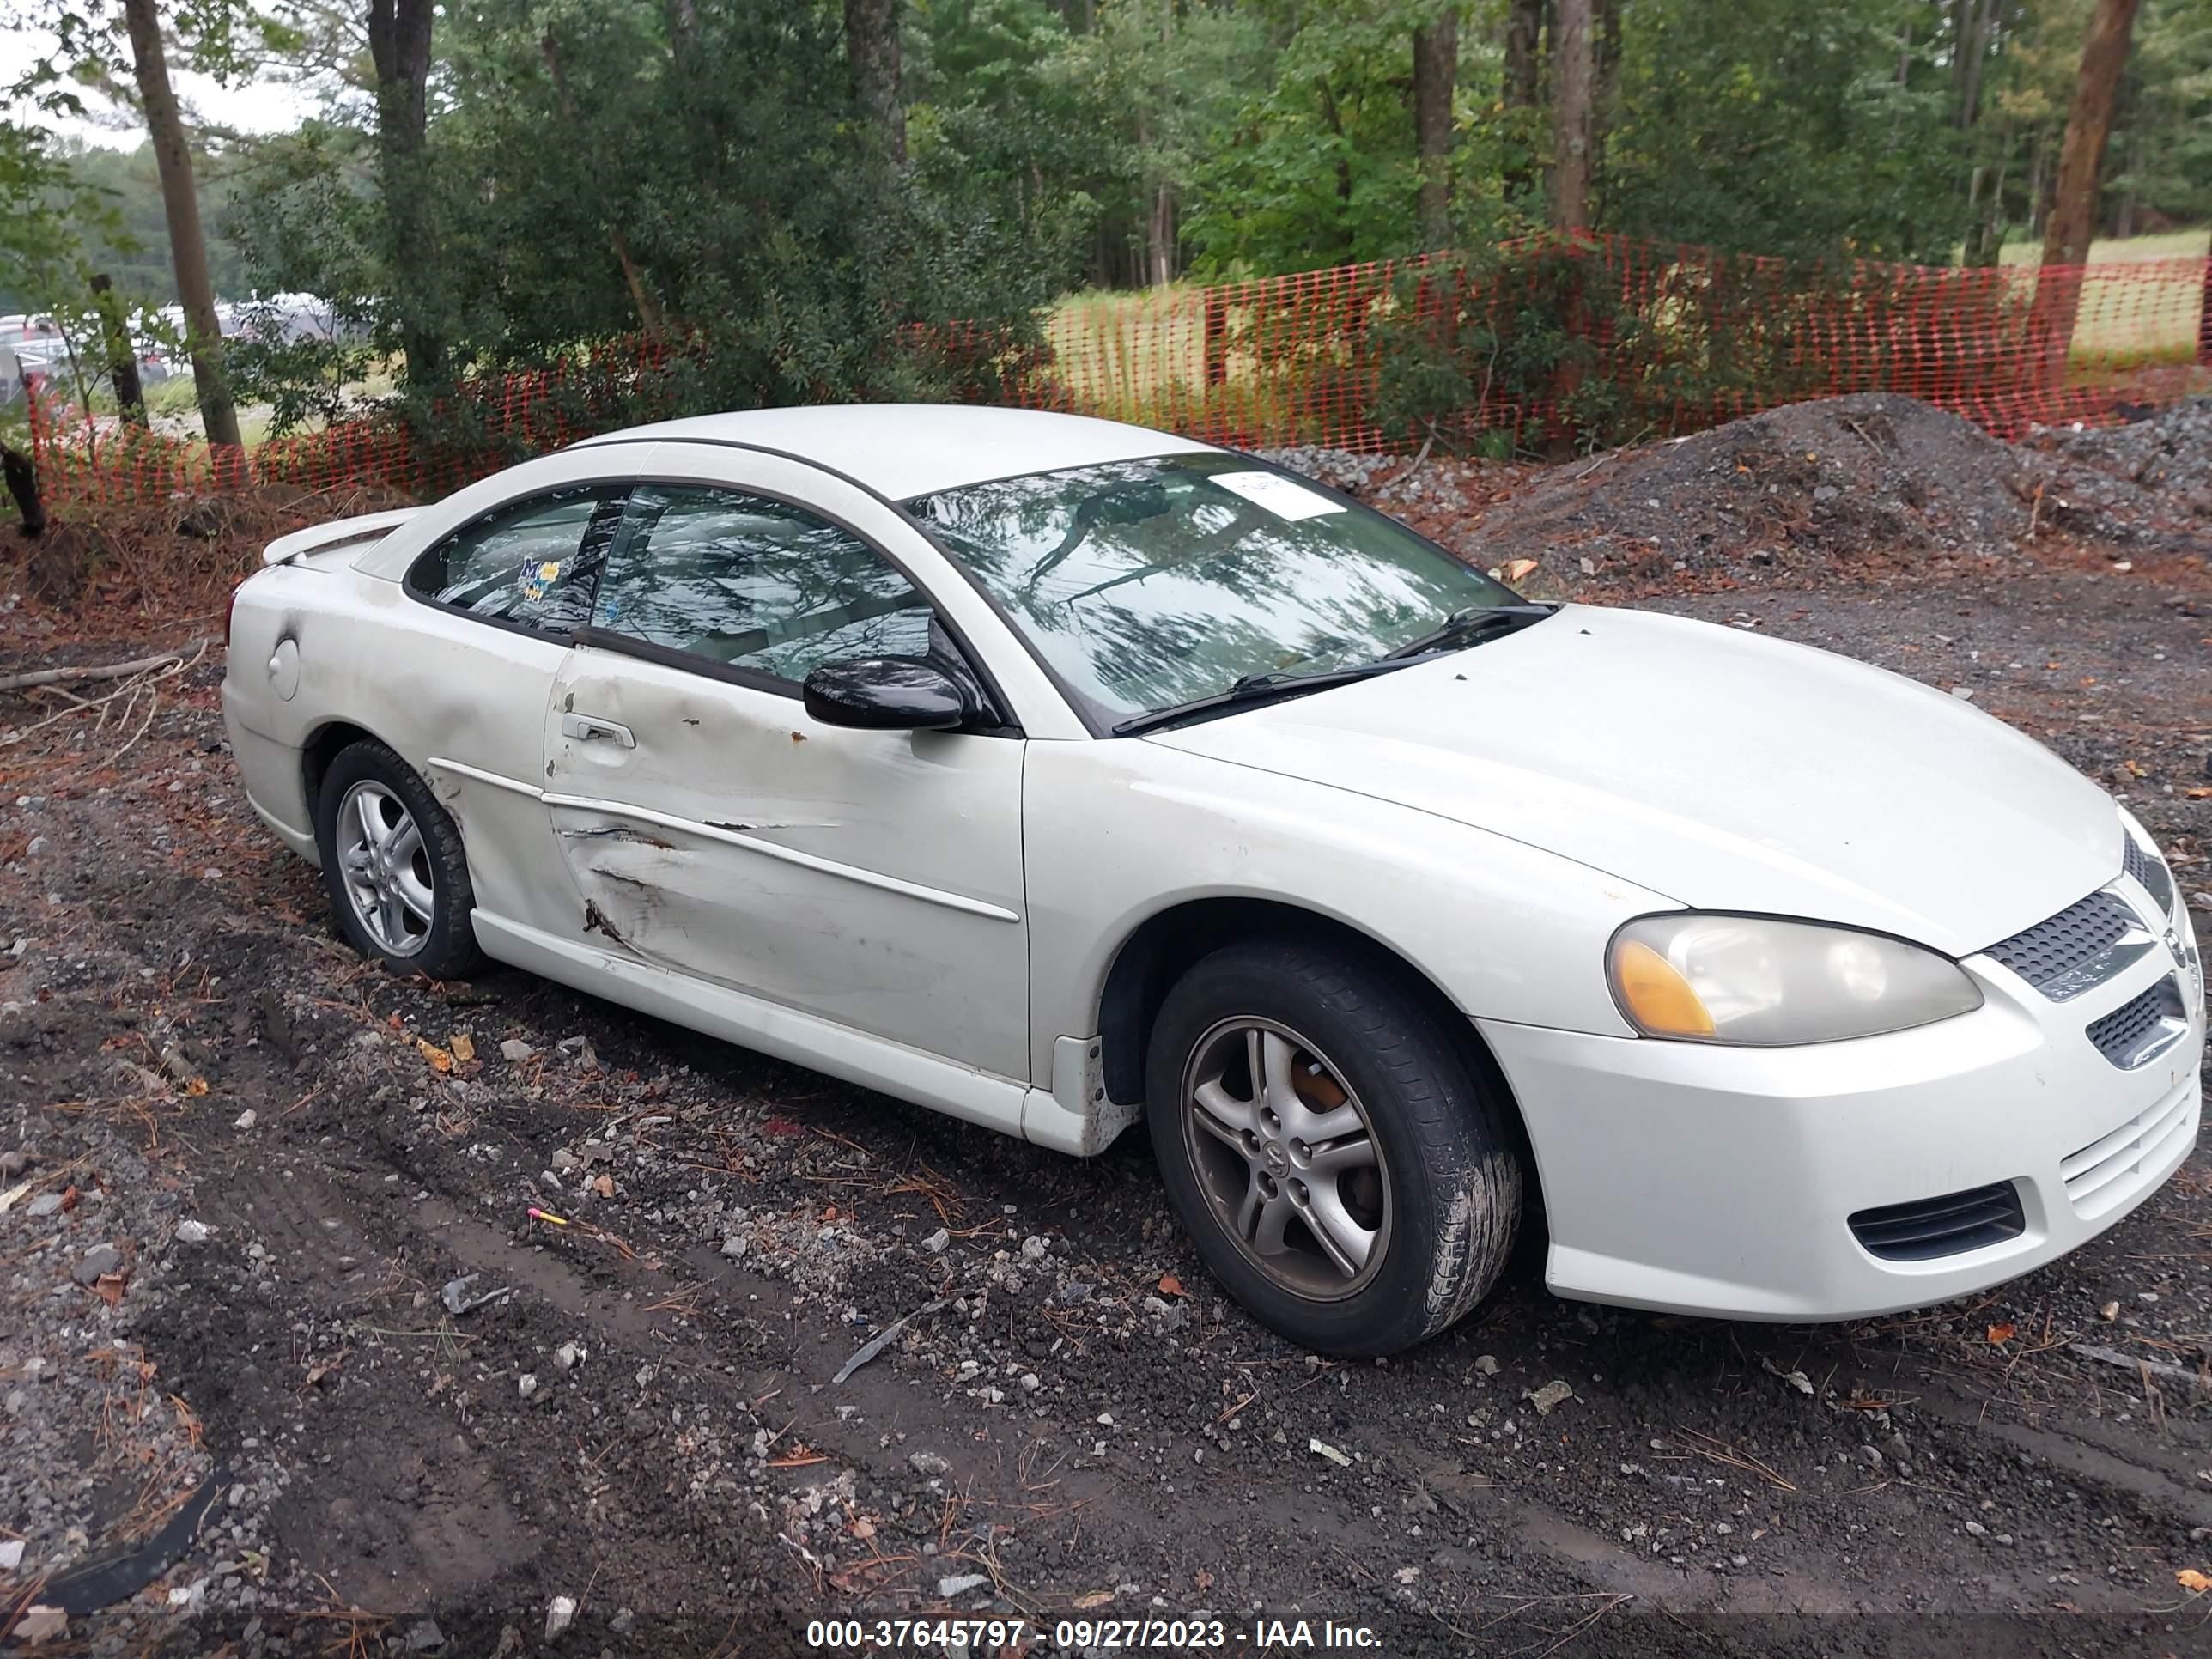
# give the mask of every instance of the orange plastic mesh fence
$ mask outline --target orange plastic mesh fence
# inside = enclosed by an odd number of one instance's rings
[[[1893,390],[1954,410],[2004,436],[2038,422],[2111,421],[2129,404],[2155,404],[2212,381],[2212,259],[2179,258],[2061,267],[1930,268],[1873,264],[1818,272],[1782,260],[1607,237],[1510,244],[1468,261],[1443,258],[1347,266],[1202,288],[1077,300],[1050,313],[1042,350],[1016,349],[970,325],[909,331],[910,349],[939,354],[1005,401],[1139,422],[1231,445],[1404,449],[1431,432],[1453,443],[1497,432],[1523,446],[1589,432],[1615,441],[1694,429],[1784,402],[1868,390]],[[33,398],[33,442],[50,499],[131,498],[282,481],[310,491],[374,488],[431,497],[525,458],[671,404],[680,352],[635,340],[611,342],[550,370],[474,380],[441,410],[434,447],[392,418],[365,417],[233,451],[137,430]]]

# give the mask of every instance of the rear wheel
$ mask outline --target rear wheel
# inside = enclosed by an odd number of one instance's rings
[[[472,929],[473,896],[459,830],[418,775],[383,744],[363,739],[340,751],[324,775],[316,826],[323,873],[340,929],[356,949],[392,967],[442,979],[465,976],[484,965]]]
[[[1509,1256],[1520,1216],[1522,1171],[1502,1108],[1478,1082],[1425,1004],[1385,968],[1294,943],[1233,945],[1199,962],[1169,994],[1153,1028],[1147,1069],[1148,1124],[1169,1195],[1210,1270],[1263,1322],[1306,1347],[1353,1355],[1395,1352],[1446,1327],[1472,1308],[1493,1284]]]

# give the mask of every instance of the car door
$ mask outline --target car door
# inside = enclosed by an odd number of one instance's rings
[[[410,751],[462,830],[478,912],[542,927],[574,909],[569,885],[547,854],[550,840],[538,799],[546,709],[573,633],[588,619],[592,584],[617,522],[627,482],[610,480],[552,484],[498,504],[438,539],[409,566],[404,576],[405,633],[375,660],[380,702],[362,708],[363,721]]]
[[[923,657],[981,685],[926,593],[876,545],[817,510],[740,483],[639,483],[616,531],[588,628],[561,667],[548,715],[546,799],[558,846],[582,901],[573,925],[601,947],[716,982],[1005,1078],[1028,1078],[1027,964],[1020,815],[1024,740],[1004,725],[953,732],[862,731],[823,725],[806,714],[800,684],[816,665],[852,656]]]

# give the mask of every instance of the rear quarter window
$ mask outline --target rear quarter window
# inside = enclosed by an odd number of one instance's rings
[[[408,573],[404,586],[421,599],[478,617],[551,635],[567,635],[585,624],[625,492],[621,487],[587,486],[551,492],[507,505],[471,523],[423,554]]]

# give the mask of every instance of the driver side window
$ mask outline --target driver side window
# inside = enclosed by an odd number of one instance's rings
[[[633,489],[600,581],[592,618],[593,629],[796,687],[822,662],[862,656],[923,657],[931,650],[933,611],[927,599],[876,550],[853,533],[787,503],[714,487],[647,483]]]

